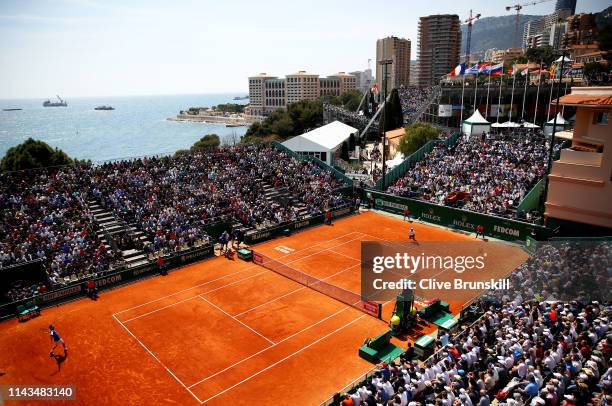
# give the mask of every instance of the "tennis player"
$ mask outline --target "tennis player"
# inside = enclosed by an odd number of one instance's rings
[[[49,325],[49,330],[51,339],[54,344],[53,348],[50,352],[50,357],[54,357],[54,351],[56,347],[60,344],[63,346],[64,352],[67,355],[68,350],[64,341],[60,336],[55,329],[53,325]]]
[[[416,235],[415,231],[411,226],[409,233],[409,240],[415,241],[416,243]]]

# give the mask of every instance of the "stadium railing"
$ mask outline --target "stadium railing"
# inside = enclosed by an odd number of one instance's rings
[[[77,281],[58,286],[54,289],[38,295],[21,300],[0,305],[0,320],[16,316],[17,312],[17,306],[24,304],[29,301],[34,301],[38,306],[42,308],[76,299],[86,295],[85,282],[86,278]],[[153,262],[114,272],[107,272],[102,275],[93,276],[96,287],[101,290],[112,288],[127,283],[133,282],[142,278],[148,277],[157,273],[159,267]],[[203,246],[175,253],[164,257],[164,258],[169,271],[214,255],[213,250],[213,245],[209,244]]]
[[[283,235],[287,229],[291,232],[306,228],[312,226],[323,224],[324,220],[324,214],[314,216],[291,222],[284,223],[273,227],[255,231],[246,234],[245,239],[245,243],[252,244],[274,238]],[[351,214],[354,212],[355,208],[351,205],[347,204],[333,209],[331,212],[332,218],[336,218]]]
[[[306,156],[298,154],[286,147],[281,143],[276,141],[272,141],[272,146],[280,151],[286,152],[286,153],[295,158],[301,160],[309,160],[314,162],[320,167],[325,170],[332,172],[335,178],[349,186],[353,186],[353,180],[347,177],[340,171],[317,158],[312,156]]]
[[[527,236],[540,240],[548,239],[553,231],[547,227],[518,220],[474,212],[440,205],[420,200],[397,196],[375,190],[367,189],[364,192],[364,202],[369,202],[376,209],[402,215],[405,209],[409,210],[411,216],[419,220],[443,226],[449,228],[474,233],[477,225],[482,225],[486,236],[504,240],[525,243]]]
[[[423,146],[405,159],[402,163],[398,165],[385,175],[385,185],[388,186],[404,175],[405,173],[419,161],[422,160],[425,155],[433,150],[434,146],[442,144],[447,146],[451,146],[455,144],[460,136],[460,133],[453,133],[450,137],[445,140],[433,140],[429,141]],[[376,190],[382,190],[382,177],[376,181],[375,186]]]
[[[543,178],[535,184],[531,190],[527,193],[523,199],[519,204],[516,209],[517,213],[520,212],[527,212],[539,208],[541,202],[541,198],[544,191],[545,185],[545,178]],[[568,147],[571,143],[565,139],[561,145],[560,149],[554,152],[553,156],[553,160],[558,160],[560,156],[561,149]]]
[[[359,388],[369,383],[371,379],[380,368],[377,366],[371,369],[366,373],[362,375],[351,383],[340,390],[336,392],[340,394],[352,393]],[[452,338],[455,339],[460,337],[468,331],[484,317],[482,313],[477,319]],[[441,348],[425,360],[422,362],[427,363],[433,361],[445,350],[445,347]],[[330,406],[334,404],[334,397],[332,396],[319,405],[322,406]],[[399,360],[399,357],[391,359],[391,358],[382,359],[380,363],[384,362],[388,363]]]

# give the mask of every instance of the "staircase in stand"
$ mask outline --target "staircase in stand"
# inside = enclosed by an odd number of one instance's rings
[[[119,251],[124,265],[129,268],[144,264],[150,262],[145,252],[139,249],[130,249],[122,250],[117,247],[117,244],[112,237],[126,232],[136,242],[141,242],[143,245],[149,242],[143,231],[138,230],[133,224],[128,224],[116,217],[114,213],[100,206],[100,204],[94,200],[90,200],[88,203],[89,210],[93,216],[95,221],[98,226],[98,236],[108,251]]]

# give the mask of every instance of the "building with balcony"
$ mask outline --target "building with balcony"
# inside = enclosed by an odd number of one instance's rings
[[[446,15],[431,15],[420,18],[418,28],[418,50],[417,54],[418,66],[418,76],[417,85],[423,87],[434,85],[438,84],[440,80],[459,64],[460,60],[461,33],[460,28],[460,21],[457,15],[444,14]]]
[[[576,107],[576,118],[571,147],[561,151],[560,159],[554,162],[549,177],[549,186],[545,206],[545,214],[548,226],[568,230],[572,233],[596,229],[605,233],[606,229],[612,229],[612,121],[612,87],[573,87],[571,93],[560,98],[560,105]]]
[[[387,68],[387,94],[394,88],[402,86],[408,86],[410,79],[410,71],[411,43],[409,39],[394,37],[393,36],[377,40],[376,47],[376,82],[382,93],[383,89],[383,66],[379,63],[384,60],[388,60],[392,62]]]
[[[356,77],[345,72],[339,72],[326,78],[320,78],[318,74],[314,74],[300,71],[282,78],[264,73],[249,77],[249,92],[250,104],[244,111],[248,114],[256,116],[267,116],[276,109],[285,107],[290,103],[311,99],[316,99],[324,95],[338,96],[347,91],[356,89]]]

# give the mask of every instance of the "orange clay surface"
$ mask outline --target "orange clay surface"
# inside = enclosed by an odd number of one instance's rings
[[[357,351],[365,339],[387,331],[386,323],[252,263],[215,258],[184,267],[164,277],[155,277],[108,291],[102,291],[98,301],[83,299],[43,310],[41,316],[24,323],[10,320],[0,324],[0,384],[73,384],[76,389],[76,401],[62,402],[69,405],[141,405],[164,404],[193,405],[281,404],[312,405],[319,404],[371,369],[373,365],[359,357]],[[254,249],[300,270],[359,293],[360,269],[360,242],[367,240],[407,240],[408,224],[396,218],[370,212],[335,221],[332,226],[319,226],[293,235],[256,245]],[[420,241],[475,241],[473,237],[418,223],[412,223]],[[46,327],[53,323],[69,348],[69,356],[59,365],[49,354],[51,343]],[[498,256],[499,277],[508,273],[527,256],[517,247],[506,246],[513,254]],[[450,304],[454,313],[472,297]],[[47,401],[30,402],[20,401],[12,404],[57,404],[61,402]],[[393,302],[384,305],[385,319],[393,311]],[[443,292],[432,292],[432,296],[444,299]],[[452,276],[439,275],[438,279]]]

